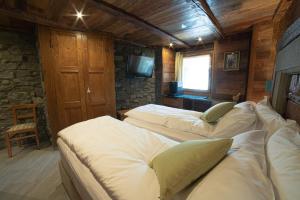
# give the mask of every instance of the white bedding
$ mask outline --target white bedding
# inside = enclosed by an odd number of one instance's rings
[[[158,154],[177,144],[177,142],[162,136],[117,120],[106,116],[75,124],[59,132],[59,136],[64,142],[72,150],[85,166],[89,168],[98,182],[104,186],[113,199],[135,200],[146,199],[152,200],[159,199],[159,184],[154,171],[147,164]],[[246,142],[248,138],[236,140],[234,145],[236,152],[231,154],[205,177],[205,185],[199,184],[195,188],[191,188],[192,192],[188,195],[188,199],[197,199],[207,197],[211,200],[221,199],[219,195],[214,192],[218,190],[220,195],[226,187],[223,200],[238,200],[245,194],[242,192],[253,192],[250,196],[260,200],[263,197],[268,200],[272,200],[272,192],[264,175],[264,158],[261,154],[261,146],[262,141],[251,139],[248,148],[242,148],[237,145]],[[219,188],[215,188],[215,184],[223,183],[224,187]],[[232,178],[233,174],[236,180],[231,180],[232,185],[226,183]],[[202,187],[206,189],[204,195],[200,192]],[[258,149],[253,151],[254,145],[260,145]],[[215,174],[223,174],[219,179]],[[259,132],[260,135],[264,138],[263,133]]]
[[[213,130],[214,126],[200,119],[202,113],[200,112],[174,108],[159,105],[151,104],[141,106],[133,109],[125,113],[126,116],[143,121],[163,126],[169,128],[192,133],[204,136],[207,136]]]
[[[264,144],[265,132],[263,131],[251,131],[235,136],[232,148],[232,153],[229,155],[206,176],[193,190],[187,200],[215,200],[219,199],[226,200],[275,200],[272,184],[266,175],[266,162]]]
[[[198,135],[209,138],[230,138],[238,134],[247,131],[256,129],[256,119],[257,119],[254,106],[252,102],[244,102],[239,104],[238,104],[229,112],[225,115],[215,124],[208,123],[201,119],[200,120],[201,112],[185,110],[163,106],[151,104],[146,105],[138,107],[129,111],[125,114],[130,118],[129,123],[131,119],[138,120],[138,121],[153,124],[170,129],[170,131],[176,130],[177,133],[181,131],[184,138],[188,138],[190,135],[184,136],[186,133],[190,133]],[[144,123],[140,123],[140,127],[149,128],[148,126],[142,126]],[[135,121],[133,122],[136,125]]]
[[[59,135],[62,139],[78,157],[92,172],[97,180],[107,189],[114,199],[121,199],[136,200],[145,199],[154,200],[159,198],[159,184],[154,171],[148,165],[153,157],[172,146],[178,143],[162,136],[151,133],[147,130],[135,127],[107,116],[105,116],[76,124],[60,131]]]
[[[274,185],[277,197],[278,200],[292,200],[300,198],[300,140],[299,129],[295,123],[294,127],[288,127],[288,126],[281,128],[272,135],[269,140],[267,144],[267,152],[270,169],[270,177]]]
[[[73,181],[76,180],[76,181],[77,182],[73,183],[79,193],[83,199],[91,199],[112,200],[100,184],[94,177],[90,170],[83,164],[81,162],[77,157],[76,154],[72,151],[70,149],[63,141],[63,140],[59,138],[57,142],[61,155],[62,159],[70,168],[68,173],[71,173],[75,177],[71,177]]]
[[[199,119],[202,113],[200,112],[181,109],[164,106],[153,104],[148,104],[146,105],[137,107],[125,113],[126,116],[137,119],[142,119],[145,121],[152,123],[161,125],[165,125],[167,122],[168,117],[181,116],[183,117],[188,116],[192,116]]]
[[[174,140],[180,142],[188,140],[194,140],[207,138],[205,137],[200,135],[187,132],[176,129],[168,128],[164,126],[159,125],[144,121],[136,119],[129,117],[128,117],[124,119],[124,122],[131,124],[138,127],[147,129],[156,133],[158,133],[164,136]]]

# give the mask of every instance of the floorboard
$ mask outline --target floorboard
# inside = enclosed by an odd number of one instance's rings
[[[6,150],[0,150],[0,200],[39,200],[46,199],[65,200],[69,200],[66,192],[62,184],[59,172],[58,163],[60,157],[58,150],[53,150],[52,146],[46,146],[39,150],[35,149],[35,147],[28,147],[24,148],[14,147],[13,150],[14,155],[13,158],[8,158]]]

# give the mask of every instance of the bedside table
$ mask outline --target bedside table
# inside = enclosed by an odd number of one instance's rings
[[[124,109],[122,110],[118,110],[117,113],[117,119],[121,120],[122,122],[127,116],[124,114],[130,110],[131,109]]]

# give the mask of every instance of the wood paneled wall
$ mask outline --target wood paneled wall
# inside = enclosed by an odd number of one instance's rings
[[[272,39],[273,35],[273,27],[270,21],[265,22],[261,23],[254,26],[253,29],[251,48],[251,53],[249,70],[248,83],[247,96],[247,100],[257,101],[262,100],[263,96],[267,95],[265,91],[265,86],[266,80],[271,80],[273,75],[274,64],[273,47],[272,48],[273,43]]]
[[[213,99],[232,100],[232,96],[238,94],[236,93],[241,93],[241,100],[244,100],[245,98],[247,83],[247,79],[249,60],[249,49],[251,36],[250,33],[244,33],[236,35],[214,42],[214,60],[212,70],[212,80],[211,95]],[[236,71],[223,71],[224,65],[224,52],[232,52],[235,51],[240,51],[240,70]]]
[[[300,8],[299,1],[293,1],[283,0],[272,20],[265,21],[257,24],[253,26],[250,61],[248,81],[247,96],[247,100],[257,101],[261,100],[265,96],[269,96],[272,94],[265,92],[265,85],[267,80],[271,80],[273,79],[275,63],[277,44],[286,29],[295,19],[299,17]]]
[[[174,81],[175,79],[175,53],[173,49],[167,48],[162,48],[162,81],[161,90],[162,94],[168,94],[169,92],[169,82]]]

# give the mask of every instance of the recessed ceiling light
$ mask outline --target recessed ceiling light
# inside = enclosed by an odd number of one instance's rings
[[[76,14],[77,18],[82,19],[83,15],[82,12],[77,12]]]
[[[169,45],[170,48],[172,48],[174,44],[171,42]]]
[[[201,42],[202,40],[201,36],[200,38],[199,36],[198,41]]]
[[[184,29],[187,27],[185,24],[181,24],[181,28]]]

